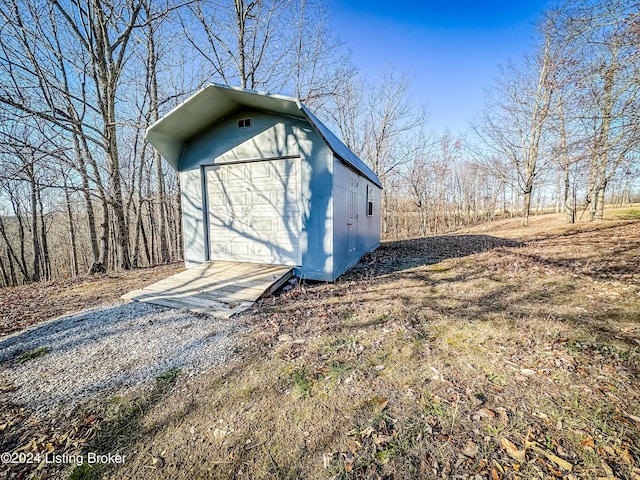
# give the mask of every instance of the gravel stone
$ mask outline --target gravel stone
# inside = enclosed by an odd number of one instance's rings
[[[105,308],[86,311],[54,320],[0,340],[0,384],[14,384],[15,388],[9,395],[9,400],[18,404],[23,404],[44,415],[63,405],[67,410],[95,396],[119,394],[155,382],[156,377],[174,368],[179,368],[187,375],[195,375],[225,362],[233,354],[238,331],[242,329],[237,320],[222,319],[144,303],[133,302]],[[19,363],[18,358],[22,353],[35,350],[43,346],[48,350],[47,354]]]

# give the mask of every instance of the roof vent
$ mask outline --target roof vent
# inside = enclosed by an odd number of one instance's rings
[[[238,128],[243,128],[250,127],[251,125],[251,118],[244,118],[246,119],[242,119],[238,120]]]

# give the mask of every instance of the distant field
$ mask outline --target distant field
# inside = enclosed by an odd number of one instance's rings
[[[86,451],[127,453],[125,465],[109,468],[82,466],[73,470],[73,478],[261,478],[392,479],[435,478],[640,478],[640,208],[609,209],[604,222],[564,225],[562,215],[531,216],[531,226],[523,228],[516,219],[484,224],[448,235],[386,243],[334,284],[303,285],[262,303],[237,320],[250,327],[234,360],[224,367],[186,378],[177,369],[157,380],[157,388],[139,397],[98,399],[78,411],[77,418],[60,420],[60,427],[24,423],[33,437],[52,438],[71,424],[87,432]],[[11,436],[0,427],[0,440],[11,441]]]

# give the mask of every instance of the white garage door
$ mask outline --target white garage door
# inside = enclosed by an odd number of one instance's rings
[[[211,260],[239,261],[288,265],[300,265],[299,239],[301,230],[300,191],[300,159],[280,159],[274,160],[224,165],[211,167],[206,170],[210,232],[209,239]]]

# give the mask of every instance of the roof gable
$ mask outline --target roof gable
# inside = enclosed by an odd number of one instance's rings
[[[239,108],[248,107],[307,120],[338,158],[358,171],[378,186],[382,187],[380,181],[373,171],[360,159],[304,105],[296,98],[257,92],[251,90],[216,84],[209,84],[179,105],[147,129],[146,138],[175,170],[179,170],[182,153],[188,140],[208,129],[215,123],[230,115]]]

